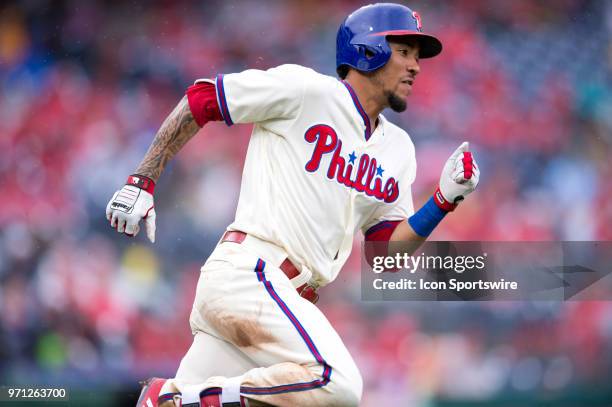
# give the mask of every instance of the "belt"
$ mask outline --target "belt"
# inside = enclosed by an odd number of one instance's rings
[[[301,297],[315,304],[319,300],[319,296],[314,288],[307,283],[306,283],[296,288],[296,290]],[[288,278],[290,280],[300,275],[299,269],[287,258],[280,264],[279,268]],[[230,242],[240,244],[244,241],[247,235],[245,232],[239,231],[226,231],[222,237],[221,242]]]

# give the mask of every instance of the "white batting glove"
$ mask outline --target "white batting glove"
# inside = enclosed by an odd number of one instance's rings
[[[480,172],[475,160],[469,150],[469,142],[463,142],[453,153],[447,161],[443,169],[438,188],[434,195],[434,201],[440,208],[448,212],[454,210],[459,202],[463,200],[467,195],[474,191],[479,181]]]
[[[138,175],[129,176],[125,186],[121,190],[116,191],[106,207],[106,217],[110,222],[111,227],[116,228],[117,232],[125,234],[129,236],[136,236],[140,229],[139,223],[141,219],[145,219],[145,227],[147,236],[151,242],[155,241],[155,215],[153,194],[155,185],[154,181],[146,177]]]

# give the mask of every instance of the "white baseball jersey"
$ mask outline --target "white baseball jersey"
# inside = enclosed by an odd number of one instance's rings
[[[350,253],[355,232],[359,229],[363,231],[384,220],[398,220],[407,218],[414,212],[410,187],[416,176],[416,163],[413,143],[407,133],[381,116],[373,132],[366,114],[349,84],[298,65],[283,65],[266,71],[250,70],[239,73],[217,76],[216,81],[217,96],[223,118],[229,126],[234,123],[255,123],[244,166],[239,202],[235,220],[227,229],[242,231],[281,246],[295,265],[313,271],[312,284],[322,286],[334,280]]]

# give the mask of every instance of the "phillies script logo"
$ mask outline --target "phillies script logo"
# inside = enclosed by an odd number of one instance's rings
[[[326,175],[330,179],[335,179],[339,183],[382,201],[389,203],[394,202],[399,197],[399,183],[392,177],[388,178],[383,187],[383,169],[376,159],[366,154],[361,155],[354,178],[350,178],[357,158],[354,151],[348,155],[348,164],[342,154],[342,144],[333,128],[326,125],[321,124],[310,127],[305,134],[305,141],[316,144],[311,158],[306,164],[305,169],[311,173],[318,170],[323,156],[327,154],[332,154],[331,161]]]

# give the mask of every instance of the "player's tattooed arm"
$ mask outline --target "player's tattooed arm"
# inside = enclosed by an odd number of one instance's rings
[[[166,165],[191,138],[197,133],[200,128],[196,122],[189,107],[187,96],[184,96],[172,112],[167,117],[162,124],[143,159],[134,173],[145,176],[157,182]]]

